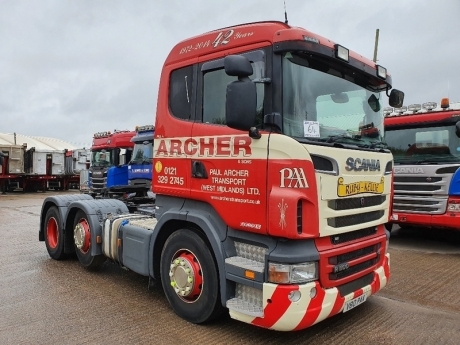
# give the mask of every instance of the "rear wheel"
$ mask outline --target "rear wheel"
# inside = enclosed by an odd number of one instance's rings
[[[222,314],[223,308],[220,300],[220,296],[218,274],[215,261],[206,243],[201,236],[191,230],[182,229],[173,233],[166,242],[162,252],[161,261],[161,275],[162,285],[166,296],[170,304],[177,315],[186,320],[193,323],[202,323],[210,321],[216,318]]]
[[[49,208],[46,214],[45,219],[45,242],[47,250],[51,258],[56,260],[60,260],[66,258],[66,254],[64,252],[64,234],[63,232],[61,218],[57,207],[54,206]]]
[[[99,266],[106,261],[106,257],[103,255],[99,255],[93,256],[91,253],[91,249],[93,244],[91,240],[91,231],[92,231],[87,215],[81,210],[77,212],[74,222],[74,238],[75,250],[78,258],[82,266],[89,268],[95,268]]]

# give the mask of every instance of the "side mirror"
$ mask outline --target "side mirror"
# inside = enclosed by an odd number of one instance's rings
[[[245,81],[247,80],[242,81],[238,80],[230,83],[227,85],[226,100],[226,123],[228,127],[240,130],[248,130],[255,125],[257,100],[256,86],[251,80]]]
[[[460,121],[457,121],[455,127],[455,132],[456,136],[460,138]]]
[[[404,99],[404,93],[401,91],[393,88],[389,96],[389,105],[393,107],[398,108],[402,107]]]
[[[245,56],[239,55],[229,55],[224,58],[224,66],[226,74],[230,76],[236,76],[240,78],[248,77],[253,74],[253,69],[249,60]]]
[[[225,57],[224,62],[225,71],[230,76],[237,76],[239,80],[231,82],[227,85],[226,96],[226,123],[228,127],[240,130],[248,130],[254,126],[256,115],[257,99],[256,84],[251,81],[248,77],[253,74],[253,70],[249,61],[246,57],[239,55],[232,55]]]

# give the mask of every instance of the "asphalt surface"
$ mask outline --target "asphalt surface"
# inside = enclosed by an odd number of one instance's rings
[[[106,263],[96,273],[83,269],[76,258],[58,262],[49,258],[44,242],[38,242],[38,226],[42,200],[53,192],[45,193],[0,195],[0,344],[213,344],[438,344],[460,344],[460,233],[438,230],[402,229],[393,231],[390,243],[391,263],[391,277],[389,285],[362,305],[346,313],[335,316],[303,331],[286,333],[261,329],[233,320],[228,317],[208,325],[194,325],[182,320],[173,313],[160,287],[147,288],[148,279],[123,269],[112,263]]]

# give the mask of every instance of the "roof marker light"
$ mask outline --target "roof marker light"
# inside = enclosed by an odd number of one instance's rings
[[[428,111],[430,111],[437,107],[437,103],[435,102],[426,102],[422,104],[422,108]]]
[[[146,125],[142,126],[136,126],[136,132],[147,131],[152,131],[154,130],[154,126],[152,125]]]
[[[334,46],[335,50],[335,54],[336,58],[340,59],[344,61],[349,62],[349,50],[341,45],[335,44]]]
[[[393,112],[393,108],[391,107],[385,107],[383,110],[383,112],[384,116],[388,116]]]
[[[446,109],[449,108],[449,98],[442,98],[441,101],[441,107],[442,109]]]
[[[408,106],[408,111],[410,111],[414,113],[419,112],[417,111],[421,110],[421,105],[419,104],[413,104]]]
[[[399,108],[394,108],[394,110],[396,113],[401,114],[407,111],[407,106],[403,106]]]
[[[386,68],[383,67],[379,65],[376,65],[377,71],[377,76],[383,79],[386,79],[387,77],[387,72]]]

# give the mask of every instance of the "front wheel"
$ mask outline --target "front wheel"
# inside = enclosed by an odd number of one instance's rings
[[[386,230],[390,232],[392,231],[393,225],[392,223],[385,223],[384,225]]]
[[[207,245],[201,236],[191,230],[182,229],[173,233],[166,242],[162,252],[160,265],[162,285],[166,296],[170,304],[177,315],[186,320],[193,323],[204,323],[212,320],[221,315],[223,308],[220,300],[220,296],[218,274],[215,261]]]
[[[87,216],[84,211],[78,211],[74,220],[74,238],[75,250],[78,258],[82,266],[89,268],[95,268],[99,266],[106,261],[106,257],[103,255],[99,255],[93,256],[91,253],[91,249],[94,244],[92,243],[91,238],[91,232],[92,230]]]
[[[60,260],[65,259],[67,255],[64,252],[64,234],[63,232],[61,218],[57,207],[54,206],[49,208],[46,214],[45,219],[45,242],[47,250],[51,258],[56,260]]]

